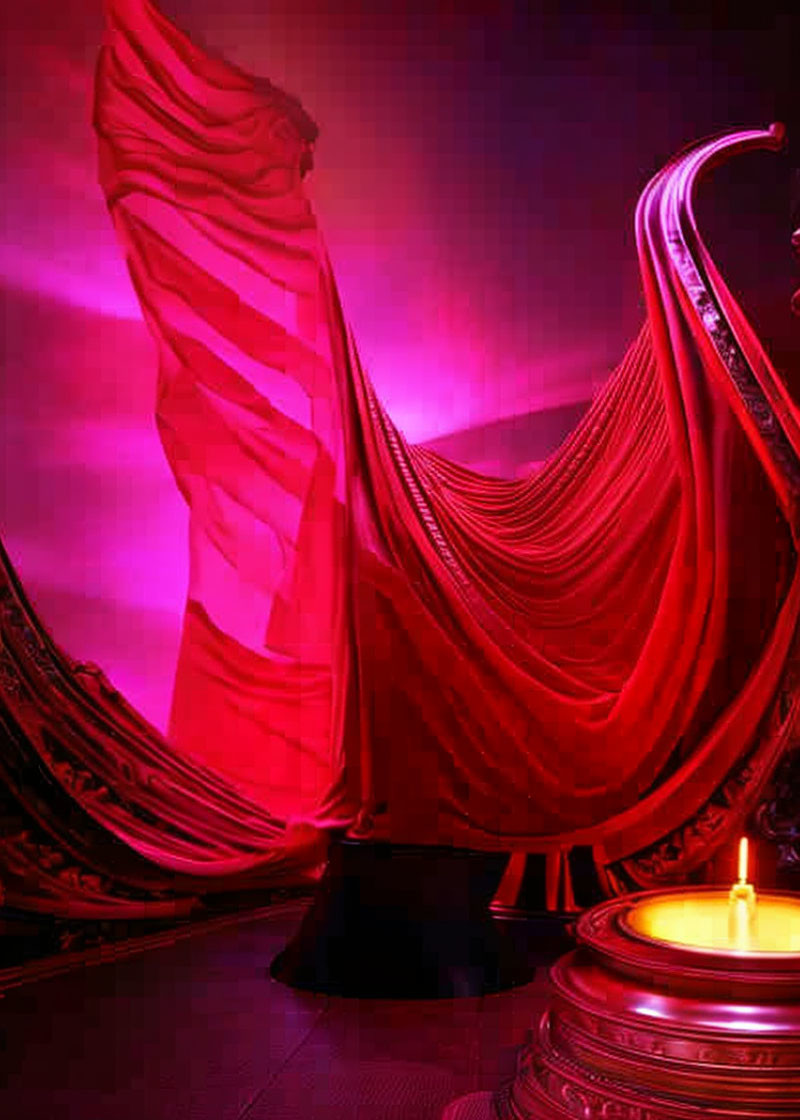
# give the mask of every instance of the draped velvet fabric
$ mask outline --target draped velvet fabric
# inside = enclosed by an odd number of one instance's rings
[[[325,856],[324,836],[311,826],[290,826],[243,796],[219,775],[179,755],[119,694],[96,666],[72,661],[54,643],[32,609],[4,551],[0,545],[0,903],[69,918],[106,917],[144,918],[170,916],[193,909],[199,894],[310,881]]]
[[[548,850],[585,842],[614,860],[653,843],[701,807],[759,737],[783,681],[795,638],[800,592],[795,546],[800,423],[797,411],[701,242],[690,207],[694,183],[714,163],[746,149],[780,147],[778,130],[730,133],[689,147],[656,175],[642,194],[635,221],[648,320],[576,431],[538,472],[516,481],[480,476],[404,439],[377,400],[343,316],[325,246],[304,190],[317,128],[293,98],[192,45],[148,0],[108,0],[108,30],[98,66],[96,106],[101,181],[159,357],[157,420],[167,457],[190,508],[190,582],[169,735],[179,755],[202,761],[275,818],[318,826],[345,825],[365,837],[490,849]],[[793,698],[750,787],[756,792],[791,732],[796,704]]]

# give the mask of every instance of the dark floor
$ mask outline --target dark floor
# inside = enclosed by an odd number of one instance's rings
[[[147,952],[11,988],[0,1001],[0,1118],[10,1120],[437,1120],[450,1099],[480,1089],[494,1089],[513,1075],[516,1054],[546,999],[545,970],[540,967],[532,984],[499,994],[453,1000],[405,1001],[343,999],[294,991],[268,977],[268,963],[298,925],[303,905],[296,902],[234,924],[197,932],[191,937]]]

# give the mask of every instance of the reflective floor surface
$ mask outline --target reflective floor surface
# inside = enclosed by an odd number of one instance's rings
[[[0,1001],[0,1116],[19,1120],[289,1120],[438,1120],[447,1102],[463,1094],[496,1087],[513,1077],[517,1051],[547,1001],[546,960],[525,987],[488,996],[446,1000],[355,1000],[295,991],[270,978],[268,964],[299,924],[303,904],[292,902],[230,925],[198,931],[191,938],[12,988]]]

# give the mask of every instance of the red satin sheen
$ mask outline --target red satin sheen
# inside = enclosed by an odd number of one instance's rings
[[[792,544],[795,526],[794,462],[800,439],[798,414],[698,237],[691,213],[691,186],[712,162],[749,147],[777,147],[771,132],[736,133],[701,143],[678,156],[645,188],[636,227],[649,321],[575,432],[539,472],[516,482],[483,477],[404,441],[374,395],[345,324],[325,249],[303,186],[316,130],[297,103],[268,84],[199,51],[146,0],[110,0],[108,32],[98,67],[96,113],[102,182],[160,358],[157,417],[166,453],[191,510],[191,576],[171,725],[175,747],[216,767],[272,814],[321,826],[356,822],[360,835],[492,849],[548,849],[589,842],[616,859],[657,840],[703,804],[749,747],[773,701],[794,639],[800,591]],[[770,424],[760,422],[732,377],[730,350],[721,348],[718,321],[730,328],[767,401]],[[790,556],[788,575],[775,558]]]

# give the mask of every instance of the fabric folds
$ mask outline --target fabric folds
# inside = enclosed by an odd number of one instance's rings
[[[167,456],[191,511],[191,575],[170,732],[176,751],[211,766],[263,810],[294,824],[348,826],[365,837],[490,849],[548,850],[589,843],[611,861],[651,845],[701,808],[735,764],[752,751],[779,694],[794,644],[800,593],[795,553],[800,422],[794,405],[702,244],[691,209],[693,187],[708,167],[745,149],[779,147],[777,130],[733,132],[698,143],[673,159],[644,189],[635,221],[648,321],[578,427],[540,471],[516,482],[480,476],[404,439],[376,398],[345,322],[321,234],[303,188],[317,129],[295,100],[199,49],[146,0],[109,0],[107,34],[98,66],[96,108],[101,181],[159,357],[157,420]],[[751,805],[786,736],[760,757],[748,794]]]

